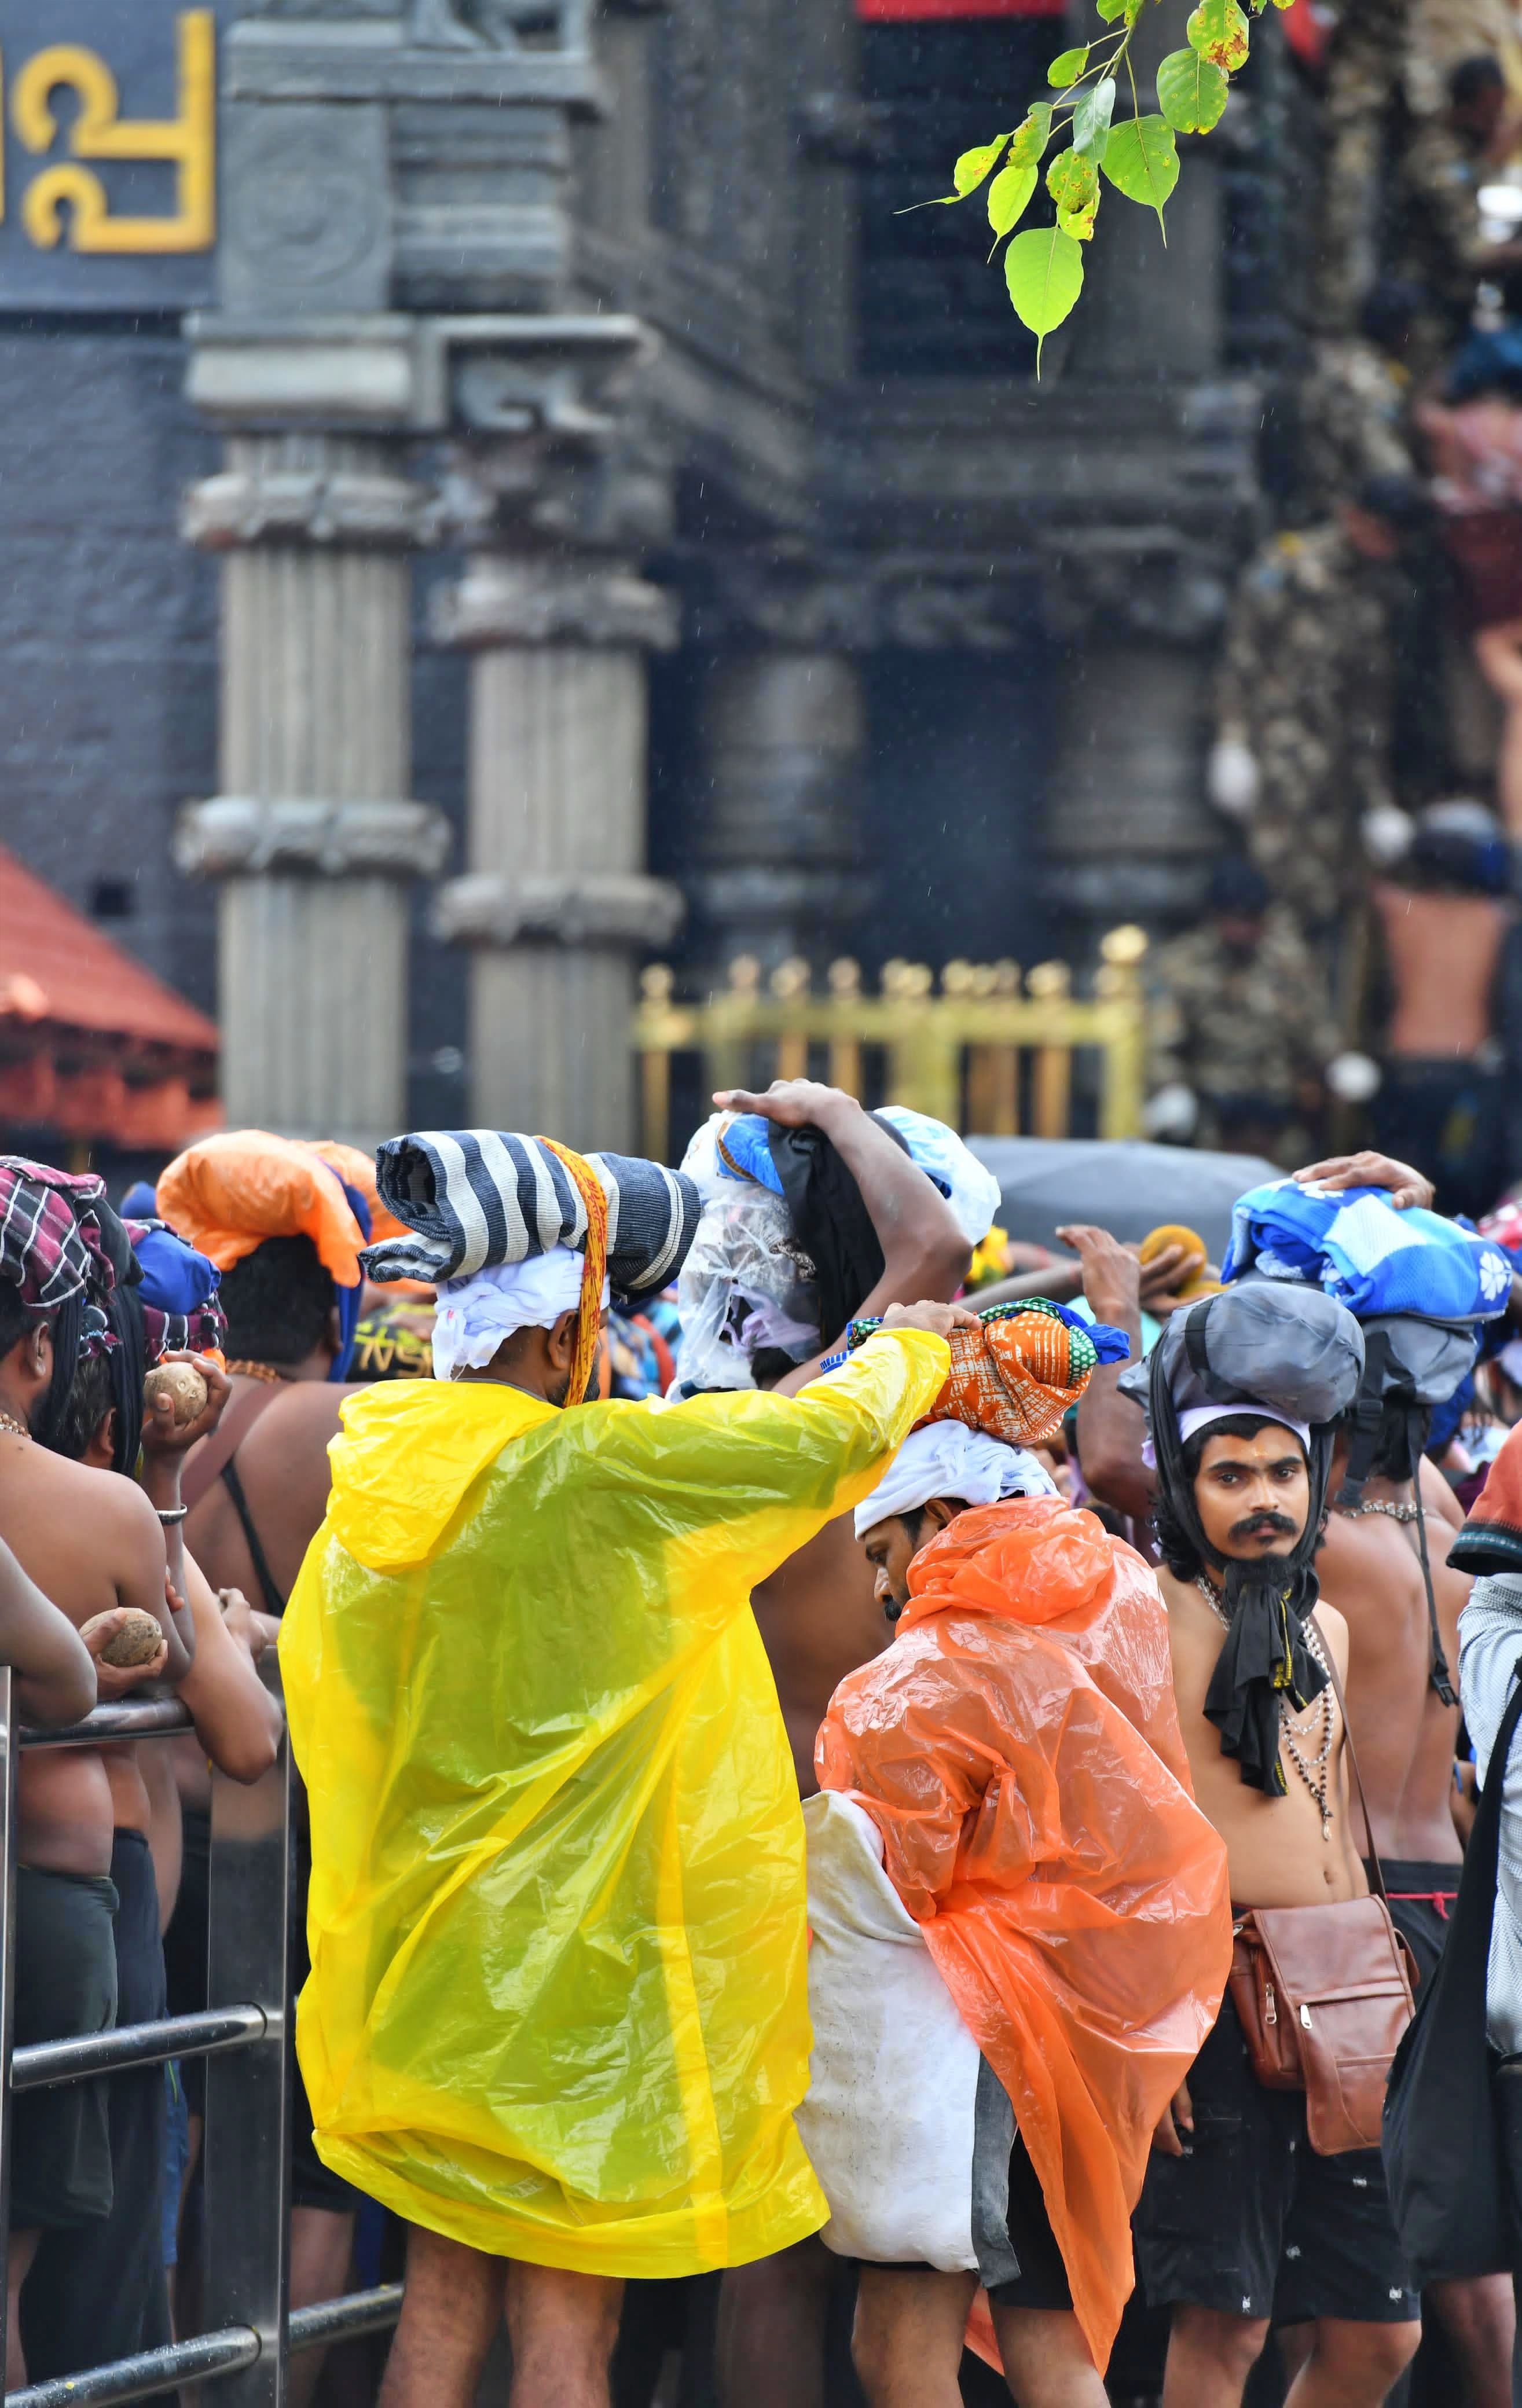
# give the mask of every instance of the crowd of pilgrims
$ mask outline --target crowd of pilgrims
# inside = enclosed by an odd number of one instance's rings
[[[58,1729],[123,1698],[179,1697],[194,1733],[22,1753],[18,1793],[16,2046],[206,2005],[211,1774],[253,1784],[276,1765],[288,1713],[298,1780],[289,2297],[296,2307],[407,2272],[396,2337],[292,2359],[291,2398],[435,2408],[509,2396],[518,2408],[722,2401],[725,2408],[933,2408],[1011,2394],[1026,2408],[1235,2402],[1512,2400],[1511,2237],[1464,2240],[1478,2146],[1408,2046],[1402,2148],[1380,2147],[1389,2063],[1417,2003],[1438,2060],[1496,2083],[1499,2197],[1506,2190],[1507,2063],[1522,2064],[1522,1837],[1482,1784],[1522,1644],[1522,1209],[1445,1220],[1420,1171],[1373,1153],[1315,1163],[1242,1197],[1221,1263],[1182,1220],[1133,1246],[1089,1224],[1012,1245],[992,1175],[943,1125],[800,1080],[719,1096],[680,1169],[496,1131],[415,1132],[366,1155],[248,1130],[209,1136],[113,1205],[100,1179],[0,1156],[0,1641],[23,1722]],[[194,2059],[20,2094],[12,2104],[7,2389],[106,2364],[200,2329],[204,2067]],[[1435,1989],[1473,1828],[1466,1962]]]

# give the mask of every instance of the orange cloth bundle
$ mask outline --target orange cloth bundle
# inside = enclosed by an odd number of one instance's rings
[[[337,1140],[311,1140],[309,1147],[335,1170],[342,1182],[361,1194],[368,1206],[371,1224],[370,1243],[408,1235],[406,1227],[380,1199],[373,1156],[357,1148]]]
[[[1153,2128],[1216,2017],[1232,1951],[1225,1845],[1195,1805],[1175,1710],[1165,1612],[1152,1572],[1134,1551],[1061,1500],[1039,1498],[967,1510],[917,1555],[910,1570],[911,1600],[889,1648],[838,1687],[815,1748],[821,1785],[855,1799],[882,1832],[887,1877],[915,1922],[964,2022],[1004,2086],[1039,2176],[1085,2338],[1102,2371],[1132,2285],[1129,2216],[1142,2186]]]
[[[957,1328],[951,1333],[952,1371],[928,1420],[955,1419],[1012,1445],[1046,1444],[1058,1434],[1065,1412],[1082,1395],[1098,1359],[1092,1340],[1048,1308],[1033,1305],[993,1310],[976,1329]]]
[[[225,1272],[268,1238],[304,1234],[311,1239],[321,1261],[339,1287],[351,1288],[360,1281],[359,1250],[366,1240],[335,1171],[306,1144],[260,1130],[237,1130],[214,1134],[178,1155],[162,1173],[155,1192],[159,1214],[170,1226]]]

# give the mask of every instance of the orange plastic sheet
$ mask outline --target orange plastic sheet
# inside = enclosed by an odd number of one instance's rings
[[[361,1278],[358,1252],[365,1239],[336,1173],[309,1146],[260,1129],[220,1132],[192,1146],[170,1162],[159,1179],[156,1193],[159,1213],[171,1226],[225,1272],[270,1237],[304,1234],[310,1237],[322,1263],[339,1286],[352,1287]]]
[[[1153,2128],[1216,2016],[1230,1960],[1231,1936],[1225,1845],[1195,1805],[1174,1704],[1165,1612],[1152,1573],[1136,1552],[1059,1499],[1037,1498],[966,1511],[912,1562],[910,1601],[891,1648],[840,1684],[820,1734],[815,1758],[822,1785],[855,1797],[883,1832],[885,1870],[924,1938],[965,2022],[1005,2086],[1040,2179],[1086,2341],[1102,2371],[1133,2281],[1128,2216],[1141,2190]]]

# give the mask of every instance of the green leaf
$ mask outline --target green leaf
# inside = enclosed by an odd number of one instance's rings
[[[1053,104],[1039,102],[1032,105],[1026,118],[1011,137],[1008,164],[1012,166],[1033,166],[1039,163],[1050,136]]]
[[[1164,119],[1178,132],[1204,134],[1216,124],[1225,110],[1229,93],[1228,80],[1221,69],[1191,48],[1170,52],[1160,62],[1156,76],[1157,96]]]
[[[1093,159],[1067,149],[1052,162],[1046,176],[1046,190],[1060,210],[1079,211],[1086,208],[1098,194],[1098,172]]]
[[[1010,137],[1008,134],[1002,134],[989,143],[961,154],[954,166],[954,182],[956,198],[962,198],[977,189],[995,165]]]
[[[1070,49],[1061,53],[1052,61],[1048,70],[1049,86],[1059,89],[1068,87],[1084,71],[1088,57],[1087,45]]]
[[[1123,18],[1127,25],[1135,24],[1145,0],[1096,0],[1097,12],[1104,21],[1111,22]],[[1293,5],[1295,0],[1289,0],[1289,5]]]
[[[1013,309],[1024,324],[1038,336],[1038,376],[1044,336],[1064,322],[1075,305],[1083,289],[1084,266],[1081,243],[1056,226],[1030,231],[1015,236],[1005,251],[1006,281]]]
[[[1161,224],[1163,206],[1174,189],[1180,172],[1174,130],[1161,117],[1148,116],[1125,122],[1111,133],[1101,163],[1105,176],[1127,197],[1156,209]]]
[[[989,185],[986,203],[989,224],[998,238],[1009,232],[1017,222],[1034,193],[1037,181],[1037,166],[1015,165],[1012,158]]]
[[[1075,151],[1102,153],[1112,117],[1116,94],[1116,85],[1113,78],[1108,78],[1080,94],[1074,108],[1072,119],[1072,144]]]
[[[1098,191],[1085,208],[1072,210],[1058,209],[1057,224],[1060,231],[1079,241],[1092,240],[1099,197]]]
[[[1210,62],[1228,74],[1242,66],[1248,55],[1249,32],[1247,20],[1236,0],[1201,0],[1186,21],[1185,31],[1189,46]]]

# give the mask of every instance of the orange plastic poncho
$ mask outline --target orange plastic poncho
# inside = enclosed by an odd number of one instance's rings
[[[308,1145],[260,1129],[220,1132],[190,1147],[169,1163],[157,1182],[156,1198],[162,1219],[225,1272],[269,1237],[305,1235],[311,1239],[321,1262],[340,1287],[353,1287],[362,1277],[358,1254],[365,1238],[335,1171]]]
[[[1038,2174],[1086,2341],[1102,2371],[1132,2284],[1129,2215],[1141,2190],[1153,2128],[1216,2017],[1232,1949],[1225,1845],[1195,1804],[1174,1703],[1166,1618],[1155,1578],[1137,1553],[1058,1498],[1035,1498],[966,1510],[912,1561],[910,1601],[891,1647],[837,1688],[816,1746],[820,1784],[855,1798],[882,1832],[886,1873],[914,1919],[964,2021],[1004,2086]]]

